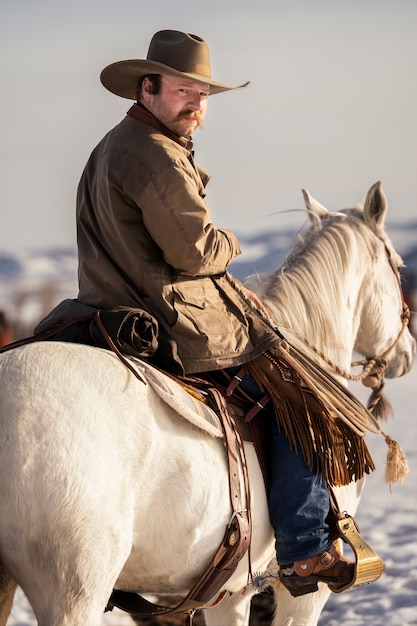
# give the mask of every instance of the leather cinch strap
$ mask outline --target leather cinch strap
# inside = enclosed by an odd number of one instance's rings
[[[114,590],[111,596],[106,611],[116,607],[137,616],[144,616],[183,612],[192,615],[197,609],[210,608],[207,603],[218,594],[223,586],[235,571],[240,561],[249,549],[251,536],[250,501],[248,475],[243,445],[236,423],[219,391],[210,387],[211,395],[217,406],[224,432],[229,470],[229,482],[232,511],[231,518],[222,541],[212,560],[203,574],[180,604],[174,607],[166,607],[149,602],[136,593]],[[226,592],[222,591],[210,606],[214,606],[222,600]]]

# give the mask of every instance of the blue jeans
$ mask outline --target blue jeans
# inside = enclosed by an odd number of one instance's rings
[[[330,506],[328,486],[321,473],[317,471],[310,471],[305,463],[301,452],[297,453],[291,450],[288,441],[284,435],[279,433],[272,405],[268,411],[264,410],[265,416],[265,426],[268,430],[270,446],[269,488],[268,501],[270,520],[275,532],[277,561],[281,565],[288,564],[320,554],[330,547],[329,528],[326,522]],[[264,395],[250,375],[245,375],[239,386],[256,401]],[[227,370],[233,376],[240,368],[234,367]]]

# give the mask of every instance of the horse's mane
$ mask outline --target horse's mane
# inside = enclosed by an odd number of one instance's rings
[[[299,240],[280,269],[271,275],[264,284],[263,297],[278,313],[278,325],[293,330],[296,335],[300,328],[309,328],[309,335],[320,345],[330,342],[337,343],[341,339],[335,329],[337,325],[329,328],[328,320],[334,316],[339,316],[343,306],[341,285],[345,285],[352,264],[367,263],[366,254],[375,247],[377,239],[364,222],[362,206],[358,206],[314,219],[311,227]]]

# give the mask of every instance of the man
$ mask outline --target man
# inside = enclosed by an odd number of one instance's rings
[[[234,373],[239,366],[253,362],[276,344],[277,334],[268,320],[268,313],[256,295],[247,290],[227,273],[228,264],[241,252],[236,236],[228,230],[215,228],[205,202],[205,187],[210,177],[194,162],[191,137],[203,122],[210,95],[247,86],[231,87],[212,80],[207,43],[195,35],[169,30],[156,33],[152,39],[146,59],[116,62],[101,72],[101,82],[111,93],[136,101],[122,121],[105,136],[92,153],[81,178],[77,198],[77,224],[79,259],[79,302],[104,309],[120,305],[138,307],[144,303],[176,344],[181,362],[187,375],[222,369]],[[332,544],[326,519],[329,511],[328,487],[321,473],[307,467],[302,455],[292,451],[286,438],[278,432],[273,413],[265,413],[265,428],[271,431],[272,457],[269,500],[271,521],[275,529],[277,557],[287,575],[282,581],[299,595],[312,591],[316,580],[345,583],[353,577],[352,565],[343,559]],[[264,393],[246,373],[242,384],[255,400]]]

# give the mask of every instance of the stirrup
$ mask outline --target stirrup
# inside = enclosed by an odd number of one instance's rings
[[[385,569],[385,565],[380,558],[372,549],[361,536],[352,517],[346,514],[344,518],[337,520],[337,526],[343,541],[349,544],[355,556],[354,571],[354,575],[351,581],[345,585],[341,586],[333,586],[330,582],[328,585],[331,591],[335,593],[340,593],[351,588],[364,586],[377,580],[382,574]]]

